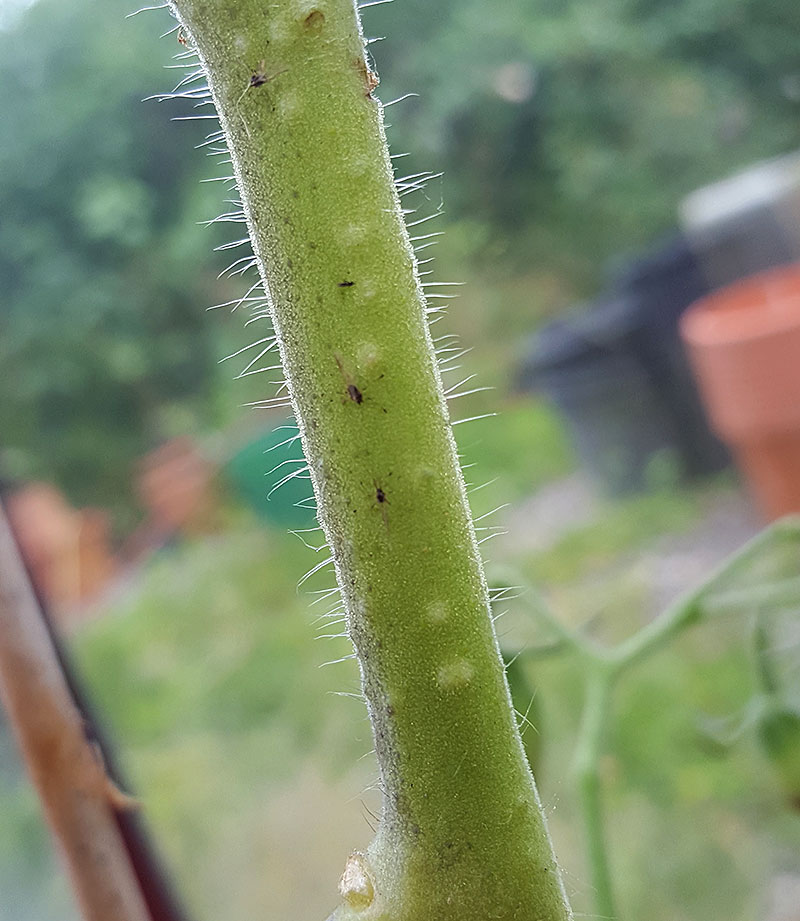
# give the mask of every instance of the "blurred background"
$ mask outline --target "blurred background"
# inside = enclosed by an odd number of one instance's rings
[[[205,223],[226,209],[219,167],[200,152],[209,124],[190,120],[192,101],[141,102],[178,84],[172,58],[182,50],[164,9],[129,18],[128,0],[0,0],[0,475],[4,500],[29,569],[115,742],[176,888],[196,920],[270,918],[321,921],[333,906],[346,855],[369,842],[379,803],[363,705],[341,694],[359,689],[352,661],[319,667],[348,653],[343,639],[316,639],[331,573],[297,584],[318,559],[291,530],[314,545],[308,481],[298,477],[266,496],[299,456],[285,412],[244,408],[273,394],[257,375],[244,377],[255,337],[240,313],[206,307],[236,300],[248,285],[220,274],[231,261],[231,226]],[[493,389],[457,401],[455,419],[494,414],[457,428],[475,515],[482,517],[491,582],[534,581],[564,620],[617,640],[647,621],[772,518],[800,510],[800,11],[795,0],[513,0],[489,8],[485,0],[399,0],[363,13],[371,45],[383,102],[418,93],[386,111],[400,175],[442,170],[414,203],[437,218],[436,279],[466,283],[438,329],[471,350],[460,372]],[[611,860],[625,920],[797,921],[800,916],[800,786],[787,788],[752,732],[752,623],[745,614],[702,625],[621,686],[603,776],[608,798]],[[568,765],[582,700],[575,662],[522,656],[513,675],[516,707],[536,726],[525,734],[576,913],[591,903]],[[5,725],[0,721],[0,921],[48,921],[76,916]],[[773,612],[769,650],[787,700],[800,706],[800,638],[795,608]],[[501,643],[510,657],[537,641],[523,596],[499,608]]]

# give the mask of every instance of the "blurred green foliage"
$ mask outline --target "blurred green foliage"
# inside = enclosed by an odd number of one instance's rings
[[[208,418],[213,402],[217,348],[212,343],[210,323],[203,309],[213,296],[216,271],[208,250],[220,239],[213,233],[198,233],[194,222],[214,214],[218,197],[214,189],[198,183],[208,169],[190,150],[205,134],[200,126],[181,131],[170,125],[168,116],[186,114],[187,106],[141,105],[142,97],[162,89],[169,76],[159,70],[153,47],[159,20],[124,19],[125,5],[45,2],[32,7],[15,30],[0,34],[0,116],[5,130],[0,153],[0,282],[0,364],[4,371],[0,423],[7,474],[56,477],[78,501],[116,505],[128,491],[131,460],[172,431],[163,422],[175,404]]]
[[[573,582],[580,576],[587,577],[606,566],[617,562],[627,554],[634,553],[655,534],[667,532],[681,533],[696,523],[701,513],[701,506],[697,499],[704,494],[702,490],[673,492],[656,492],[624,499],[604,507],[602,514],[583,527],[569,531],[548,549],[539,554],[531,566],[534,583],[551,586]]]
[[[677,0],[668,4],[648,0],[514,0],[489,11],[482,0],[443,0],[432,9],[422,0],[402,0],[366,14],[367,29],[389,37],[373,47],[383,80],[382,99],[416,89],[421,96],[396,116],[390,138],[395,146],[435,161],[446,173],[448,214],[490,225],[492,236],[520,235],[522,244],[514,249],[524,264],[543,258],[570,268],[574,262],[596,268],[603,258],[634,246],[673,221],[676,199],[697,185],[748,161],[798,145],[800,79],[794,38],[800,29],[800,9],[789,0]]]
[[[511,0],[488,12],[484,0],[400,1],[365,11],[366,32],[389,37],[370,46],[382,76],[381,95],[385,102],[414,89],[420,95],[389,110],[393,151],[412,153],[397,165],[406,173],[431,167],[445,169],[445,181],[427,192],[432,210],[444,199],[448,229],[441,262],[448,273],[472,282],[455,326],[478,342],[477,367],[511,367],[520,332],[600,282],[608,258],[638,248],[673,221],[677,199],[695,186],[752,160],[800,145],[800,72],[794,38],[800,31],[800,8],[791,0],[605,0]],[[94,502],[129,514],[131,461],[165,436],[212,429],[228,421],[248,390],[229,388],[229,366],[216,367],[229,342],[245,343],[236,322],[205,314],[204,307],[234,295],[215,277],[226,262],[209,251],[231,237],[218,227],[198,228],[221,208],[220,185],[198,183],[217,172],[192,146],[201,142],[211,121],[170,126],[168,118],[190,114],[191,102],[139,102],[179,81],[161,65],[181,49],[173,35],[155,42],[172,24],[163,10],[126,20],[128,1],[40,0],[0,33],[0,116],[5,132],[0,154],[0,358],[4,379],[0,416],[4,473],[57,478],[77,502]]]
[[[358,692],[358,677],[349,642],[342,636],[314,643],[314,637],[342,633],[342,626],[319,618],[336,602],[323,600],[309,609],[314,597],[295,589],[313,557],[294,536],[269,533],[245,523],[221,539],[183,547],[163,555],[144,572],[139,586],[97,623],[88,625],[76,638],[75,649],[82,671],[121,745],[138,792],[196,919],[254,917],[264,913],[265,874],[279,871],[288,843],[269,841],[274,832],[263,814],[299,776],[310,757],[330,784],[372,747],[367,724],[359,736],[352,715],[361,704],[330,692]],[[325,817],[303,807],[287,821],[305,827],[325,824]],[[259,893],[261,912],[248,909],[246,893],[253,888]],[[328,589],[333,579],[329,572],[315,579],[308,589]],[[253,866],[253,855],[262,853],[263,866]],[[309,872],[298,857],[298,872]],[[325,669],[324,662],[345,659]],[[297,903],[297,890],[286,895]]]
[[[315,657],[306,599],[301,599],[295,589],[310,555],[296,538],[245,529],[187,549],[165,553],[149,567],[142,585],[113,614],[89,628],[78,646],[82,666],[92,683],[99,688],[103,705],[126,745],[148,746],[183,733],[244,733],[266,726],[277,717],[291,730],[300,748],[315,741],[327,676],[318,671],[311,682],[302,665]],[[350,651],[345,642],[339,643],[339,656]]]

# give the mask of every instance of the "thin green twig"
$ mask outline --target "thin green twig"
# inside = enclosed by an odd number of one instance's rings
[[[575,752],[573,768],[577,781],[585,834],[591,882],[594,894],[594,911],[600,917],[608,919],[617,918],[607,848],[600,767],[610,715],[615,675],[607,668],[597,664],[590,669],[586,684],[583,713]]]
[[[742,571],[766,549],[800,537],[800,519],[793,517],[780,520],[759,534],[726,560],[699,586],[682,595],[658,617],[610,652],[610,659],[618,671],[626,670],[666,645],[681,631],[699,620],[703,612],[703,606],[716,588]],[[740,601],[746,599],[746,593],[742,594]]]
[[[715,593],[766,551],[800,538],[800,519],[792,517],[777,522],[763,531],[720,565],[702,584],[684,594],[665,610],[663,614],[616,647],[606,648],[564,625],[550,609],[540,593],[531,588],[527,596],[533,600],[533,613],[556,638],[553,649],[577,654],[584,663],[585,697],[573,767],[578,787],[580,807],[584,824],[589,868],[594,895],[594,913],[605,919],[617,918],[607,847],[600,766],[606,743],[615,686],[620,676],[627,670],[664,647],[685,629],[707,615],[797,602],[800,597],[800,578],[794,577],[750,588]],[[774,693],[775,681],[765,654],[766,634],[763,627],[756,627],[756,666],[760,685],[765,693]]]

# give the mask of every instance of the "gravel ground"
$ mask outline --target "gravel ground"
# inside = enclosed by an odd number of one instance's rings
[[[633,565],[646,574],[651,588],[651,601],[654,615],[684,591],[699,583],[726,557],[755,535],[764,526],[742,490],[730,488],[710,490],[701,500],[703,515],[691,529],[679,534],[666,534],[654,538],[633,555],[626,554],[619,561],[620,571]],[[507,512],[503,525],[508,532],[500,538],[502,549],[499,555],[512,558],[546,551],[569,533],[591,525],[602,515],[604,501],[588,476],[579,472],[546,485],[535,494]]]
[[[643,551],[642,560],[650,574],[651,600],[656,611],[662,610],[682,592],[703,581],[716,566],[755,535],[763,527],[751,505],[740,492],[732,490],[708,495],[706,514],[687,534],[661,536]]]

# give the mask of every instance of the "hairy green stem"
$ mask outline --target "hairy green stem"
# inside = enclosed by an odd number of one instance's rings
[[[374,734],[384,800],[379,831],[367,854],[352,856],[340,885],[343,902],[333,917],[394,921],[562,921],[570,916],[534,783],[524,757],[489,612],[488,595],[426,317],[426,307],[386,148],[381,105],[372,96],[376,81],[365,60],[363,37],[353,0],[174,0],[175,12],[203,64],[227,139],[259,268],[269,290],[272,318],[317,500],[319,518],[329,542],[358,659]]]

